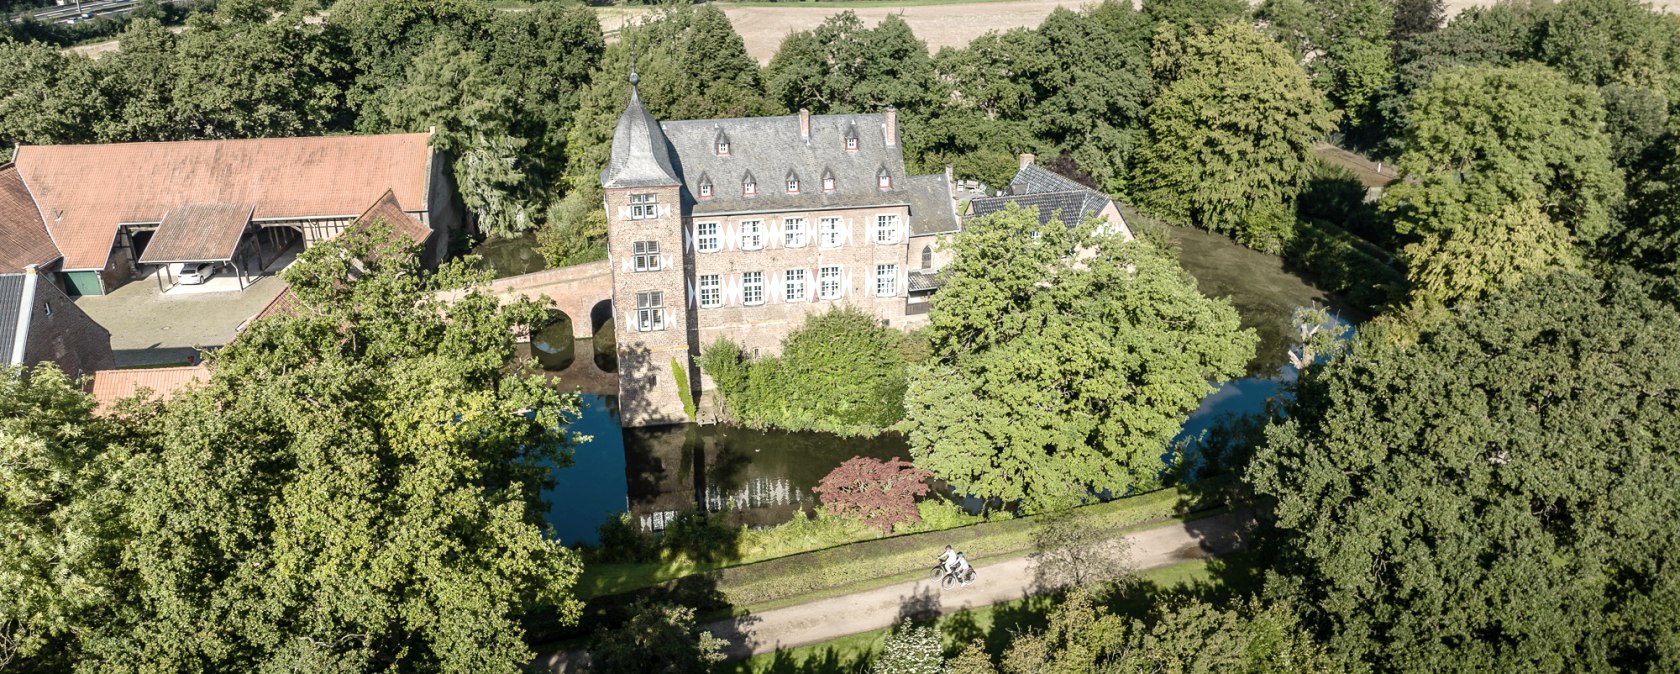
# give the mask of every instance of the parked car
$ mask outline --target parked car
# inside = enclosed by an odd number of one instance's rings
[[[193,264],[189,263],[182,267],[179,277],[179,283],[185,285],[195,285],[204,283],[215,275],[216,265],[212,263],[201,263]]]

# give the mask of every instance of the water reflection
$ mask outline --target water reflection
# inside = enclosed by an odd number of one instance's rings
[[[582,396],[581,415],[570,431],[591,438],[574,449],[573,466],[553,471],[555,485],[543,495],[548,507],[547,521],[563,544],[596,543],[598,525],[607,518],[627,510],[626,455],[615,398],[608,396]]]
[[[816,505],[812,488],[835,467],[856,455],[875,458],[910,457],[904,438],[891,434],[868,439],[842,438],[828,434],[763,431],[726,426],[689,426],[625,429],[630,510],[646,531],[659,531],[679,511],[701,505],[714,512],[727,511],[733,523],[757,527],[778,525],[791,519],[795,512]]]
[[[470,252],[480,256],[479,268],[491,271],[494,278],[501,278],[535,272],[549,268],[547,261],[537,252],[535,234],[528,233],[517,237],[505,239],[489,239],[474,247]]]
[[[563,370],[571,366],[574,359],[576,339],[573,334],[572,321],[565,313],[549,309],[550,322],[542,329],[532,334],[530,340],[531,354],[543,369],[551,371]]]

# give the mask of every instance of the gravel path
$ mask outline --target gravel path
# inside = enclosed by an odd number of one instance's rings
[[[827,641],[847,635],[890,627],[906,617],[922,617],[977,608],[1035,595],[1034,571],[1030,559],[1020,558],[993,564],[977,564],[978,580],[970,586],[943,593],[935,581],[925,579],[710,623],[702,627],[730,641],[728,656],[738,658]],[[1132,569],[1140,571],[1227,553],[1242,548],[1244,534],[1252,519],[1247,511],[1218,515],[1129,534]],[[548,672],[578,671],[582,653],[568,652],[548,654],[537,663]],[[929,550],[930,565],[938,550]]]

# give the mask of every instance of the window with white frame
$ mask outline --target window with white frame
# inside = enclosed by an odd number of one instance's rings
[[[763,289],[763,271],[742,272],[742,286],[743,304],[750,305],[759,305],[764,303]]]
[[[876,269],[876,295],[883,297],[896,296],[897,269],[895,264],[877,264]]]
[[[629,196],[630,204],[630,219],[634,220],[651,219],[659,217],[654,194],[633,194]]]
[[[721,289],[721,276],[716,274],[698,276],[698,285],[699,305],[704,308],[714,308],[722,306]]]
[[[715,252],[720,250],[719,223],[713,222],[696,223],[696,249],[701,252]]]
[[[884,190],[891,189],[891,175],[883,168],[878,174],[878,188]]]
[[[850,136],[845,139],[845,146],[847,150],[854,151],[858,149],[858,138],[854,136]]]
[[[898,242],[898,216],[894,214],[877,215],[874,240],[879,244],[889,244]]]
[[[784,271],[784,300],[788,302],[804,302],[806,295],[806,281],[807,271],[802,268]]]
[[[634,241],[633,246],[633,270],[637,272],[656,271],[660,270],[659,255],[659,243],[655,241]]]
[[[700,184],[700,198],[711,198],[712,194],[713,184],[708,181]]]
[[[786,218],[783,222],[784,246],[792,248],[805,246],[807,241],[806,222],[804,218]]]
[[[835,189],[835,178],[831,175],[827,175],[822,178],[822,187],[825,192],[833,192]]]
[[[762,220],[747,220],[740,223],[741,248],[745,250],[760,250],[763,246]]]
[[[819,269],[819,298],[826,300],[838,299],[841,295],[842,283],[842,270],[840,266],[824,266]]]
[[[664,330],[663,294],[661,291],[636,292],[637,310],[637,330],[643,332]]]
[[[786,189],[787,193],[792,194],[797,194],[799,191],[799,182],[797,178],[790,176],[787,180]]]
[[[841,219],[837,217],[823,217],[819,222],[820,244],[825,247],[836,247],[841,245]]]
[[[756,193],[756,181],[749,177],[743,180],[743,194],[747,196],[754,196]]]

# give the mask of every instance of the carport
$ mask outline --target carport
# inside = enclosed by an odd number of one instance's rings
[[[268,264],[262,257],[262,245],[244,246],[251,229],[251,221],[255,206],[251,204],[214,203],[185,205],[170,211],[159,224],[139,261],[141,264],[156,265],[160,292],[177,285],[169,265],[211,263],[224,264],[233,267],[241,292],[253,281],[248,270],[263,270]]]

